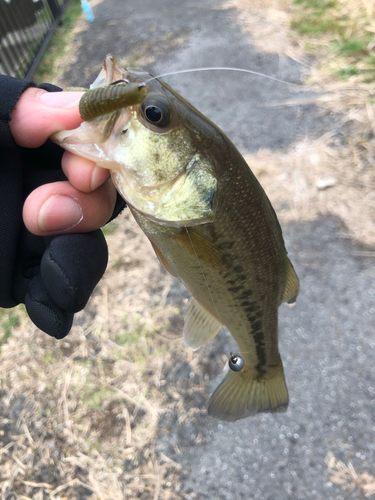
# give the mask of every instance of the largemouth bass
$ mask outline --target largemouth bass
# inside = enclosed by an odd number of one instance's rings
[[[288,395],[278,344],[278,307],[283,302],[294,303],[299,291],[298,278],[288,257],[277,217],[264,191],[240,153],[220,129],[165,83],[140,70],[120,67],[113,56],[109,55],[100,74],[88,92],[83,117],[87,120],[78,129],[57,134],[52,138],[66,149],[94,161],[100,166],[110,169],[114,184],[127,203],[138,224],[149,239],[162,265],[172,274],[180,278],[192,295],[183,332],[185,343],[195,349],[214,337],[224,324],[238,343],[242,364],[238,364],[239,356],[231,355],[231,368],[210,399],[208,413],[223,420],[232,421],[262,412],[284,412],[288,405]],[[105,93],[113,83],[127,88],[127,96],[107,108]],[[100,93],[100,107],[96,106],[96,92]]]

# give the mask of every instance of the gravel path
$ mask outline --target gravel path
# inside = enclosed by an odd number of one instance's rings
[[[375,476],[375,273],[375,260],[341,236],[343,227],[340,219],[322,218],[314,222],[289,224],[283,228],[287,247],[301,281],[301,291],[296,308],[280,307],[280,344],[291,400],[289,411],[282,415],[267,415],[228,424],[200,415],[185,428],[174,426],[159,441],[158,448],[185,468],[184,488],[190,499],[261,500],[360,499],[359,489],[352,491],[332,483],[325,460],[330,453],[346,463],[351,461],[358,473],[367,472]],[[217,9],[219,2],[211,0],[195,2],[164,0],[105,0],[94,8],[96,21],[78,36],[78,61],[64,75],[64,81],[70,85],[86,85],[95,79],[106,54],[111,51],[118,59],[128,57],[154,74],[200,66],[233,66],[250,68],[288,81],[299,82],[302,67],[288,58],[281,67],[278,56],[258,53],[236,25],[234,11]],[[263,148],[277,150],[288,147],[304,136],[317,137],[338,127],[338,119],[316,107],[265,107],[266,103],[291,97],[288,89],[281,84],[247,75],[217,72],[174,76],[165,80],[223,129],[244,154]],[[233,345],[223,331],[211,346],[228,353]],[[209,390],[215,388],[222,374],[210,381]]]

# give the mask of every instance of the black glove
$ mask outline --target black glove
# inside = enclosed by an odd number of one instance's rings
[[[70,234],[48,237],[35,236],[25,228],[22,217],[22,208],[27,195],[40,185],[56,181],[67,180],[61,169],[62,149],[48,140],[41,148],[32,149],[22,148],[16,145],[11,135],[8,123],[10,118],[10,114],[23,91],[36,84],[31,82],[0,76],[0,266],[0,307],[9,308],[21,303],[25,303],[28,314],[37,327],[59,340],[67,335],[72,325],[74,313],[84,308],[93,290],[105,271],[108,258],[108,252],[105,238],[100,230],[84,234]],[[60,91],[61,89],[48,84],[38,86],[49,91]],[[118,214],[125,205],[119,197],[114,214]]]

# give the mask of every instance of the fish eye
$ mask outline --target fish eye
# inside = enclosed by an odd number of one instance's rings
[[[171,119],[171,114],[169,106],[165,103],[154,100],[148,100],[143,103],[142,108],[142,113],[144,117],[149,123],[157,126],[158,127],[165,127],[170,123]]]

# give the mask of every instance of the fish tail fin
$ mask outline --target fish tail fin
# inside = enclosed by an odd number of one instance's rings
[[[227,421],[234,421],[261,413],[268,413],[285,412],[287,408],[289,399],[288,392],[285,381],[282,363],[280,358],[280,364],[276,367],[271,369],[266,373],[261,375],[255,371],[245,368],[239,372],[229,371],[226,376],[210,398],[208,410],[209,415]]]

